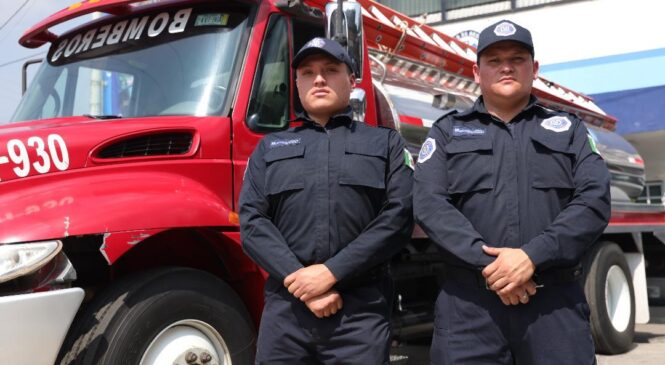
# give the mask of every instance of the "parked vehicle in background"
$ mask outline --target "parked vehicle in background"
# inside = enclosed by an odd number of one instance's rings
[[[293,55],[308,39],[328,33],[345,40],[360,69],[352,103],[358,118],[398,130],[416,154],[432,122],[449,109],[468,107],[479,94],[470,69],[475,59],[475,49],[372,1],[345,2],[342,27],[329,20],[340,14],[339,5],[320,0],[153,1],[103,0],[77,3],[28,29],[19,42],[29,48],[49,44],[50,50],[10,122],[0,124],[0,349],[0,363],[22,364],[79,363],[119,364],[252,363],[257,324],[262,309],[265,274],[242,253],[236,209],[244,170],[254,146],[265,133],[286,128],[299,106],[288,66]],[[634,323],[648,321],[643,242],[656,240],[665,225],[662,205],[633,203],[644,183],[643,161],[630,145],[612,131],[615,122],[586,97],[546,79],[537,79],[534,90],[544,104],[576,113],[586,121],[613,174],[613,216],[609,227],[586,260],[586,292],[593,311],[592,322],[598,350],[608,353],[626,352],[633,340]],[[437,251],[417,228],[409,245],[392,263],[397,287],[395,306],[395,340],[400,341],[431,334],[440,260]],[[52,27],[99,11],[103,16],[58,36]]]

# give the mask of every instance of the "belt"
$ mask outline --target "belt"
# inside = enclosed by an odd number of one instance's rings
[[[581,264],[564,268],[555,268],[549,269],[541,273],[535,273],[532,278],[538,287],[543,287],[576,281],[582,276],[583,270]],[[463,284],[472,285],[490,290],[481,271],[463,267],[446,264],[443,270],[445,280],[449,279]]]
[[[375,267],[367,271],[361,273],[355,276],[345,279],[339,282],[335,286],[335,288],[340,289],[347,289],[354,288],[371,285],[376,285],[380,283],[382,279],[383,279],[390,274],[390,268],[388,264],[384,264]]]

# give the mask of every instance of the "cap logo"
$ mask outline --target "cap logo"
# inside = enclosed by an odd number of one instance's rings
[[[494,31],[495,35],[503,37],[512,35],[516,33],[516,29],[515,27],[512,23],[506,22],[502,22],[495,27]]]
[[[306,44],[307,49],[308,48],[315,47],[320,48],[324,47],[325,43],[323,39],[319,38],[315,38],[311,40]]]

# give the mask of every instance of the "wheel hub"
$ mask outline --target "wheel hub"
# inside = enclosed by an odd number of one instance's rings
[[[230,351],[218,331],[208,324],[202,321],[189,319],[176,322],[168,326],[154,338],[146,350],[139,365],[161,365],[165,364],[180,365],[226,365],[231,364]]]
[[[606,308],[613,327],[620,333],[626,330],[630,321],[631,311],[631,301],[630,290],[627,278],[622,269],[617,265],[612,265],[608,271],[605,284],[605,292]]]

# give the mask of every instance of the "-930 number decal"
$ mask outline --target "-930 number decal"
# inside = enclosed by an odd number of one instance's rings
[[[11,139],[6,143],[7,152],[6,156],[0,154],[0,166],[6,164],[14,163],[13,172],[18,177],[27,177],[33,169],[38,173],[42,174],[50,171],[52,166],[56,169],[62,171],[66,170],[69,166],[69,154],[64,140],[59,134],[51,134],[44,140],[43,138],[34,136],[28,138],[26,142],[18,139]],[[36,156],[35,160],[31,161],[29,154],[29,149],[35,150]]]

